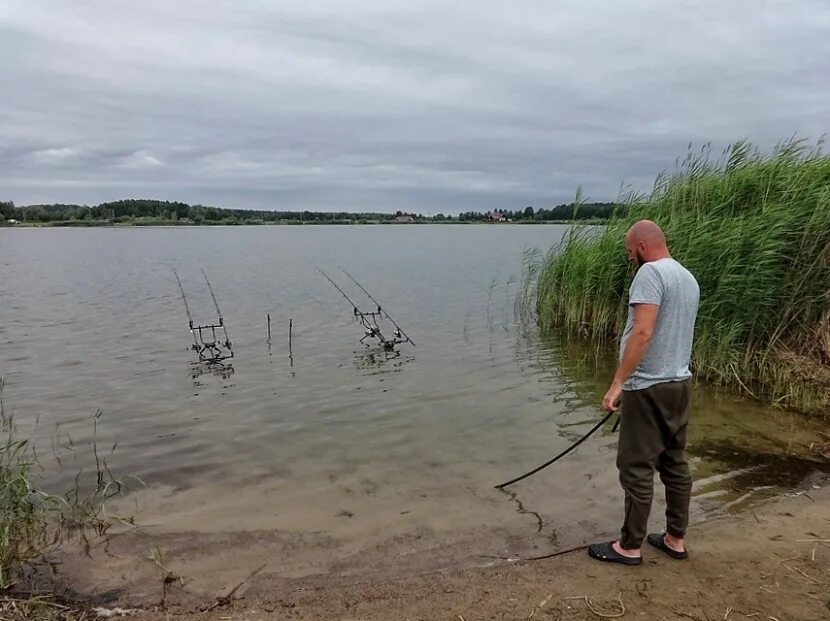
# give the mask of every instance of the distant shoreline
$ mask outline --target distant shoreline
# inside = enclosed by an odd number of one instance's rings
[[[325,222],[317,221],[240,222],[236,223],[224,222],[199,223],[174,221],[158,221],[115,223],[104,221],[90,221],[86,220],[72,221],[40,222],[20,222],[13,224],[2,224],[0,228],[12,229],[59,228],[155,228],[159,227],[208,228],[221,226],[234,227],[309,226],[389,226],[460,225],[499,226],[571,225],[578,224],[594,225],[603,224],[608,220],[598,219],[580,219],[578,220],[556,220],[534,221],[500,222],[466,221],[432,221],[405,223],[399,223],[387,221],[372,221],[362,222],[349,220]]]
[[[520,210],[463,211],[455,215],[394,212],[298,211],[232,209],[148,199],[123,199],[93,206],[61,203],[51,204],[16,206],[13,201],[0,201],[0,225],[72,227],[129,226],[249,225],[354,224],[464,224],[479,223],[502,224],[570,224],[575,221],[584,222],[605,221],[624,212],[628,207],[615,203],[573,203],[557,205],[549,209],[528,206]]]

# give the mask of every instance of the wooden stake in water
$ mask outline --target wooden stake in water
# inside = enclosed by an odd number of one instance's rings
[[[271,338],[271,319],[270,314],[271,313],[267,314],[267,340],[270,344]]]
[[[292,342],[293,338],[293,318],[289,318],[289,355],[290,365],[293,369],[293,346]]]

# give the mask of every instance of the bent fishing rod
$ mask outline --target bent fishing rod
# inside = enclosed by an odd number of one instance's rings
[[[495,488],[501,490],[506,487],[510,486],[531,476],[548,467],[575,449],[585,441],[604,425],[611,417],[616,412],[612,411],[607,413],[599,422],[584,435],[567,448],[548,461],[532,470],[522,475],[501,484],[495,486]],[[614,426],[613,430],[616,431],[619,421],[619,417]]]

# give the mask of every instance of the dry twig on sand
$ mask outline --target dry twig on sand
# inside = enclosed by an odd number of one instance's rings
[[[823,583],[812,577],[808,575],[800,569],[795,567],[792,567],[785,562],[782,563],[788,570],[797,572],[815,584],[822,585]]]
[[[533,619],[536,613],[542,609],[550,600],[553,596],[552,594],[548,596],[537,605],[533,609],[528,617],[528,620]]]
[[[592,605],[588,596],[578,596],[565,598],[569,600],[575,600],[580,599],[584,601],[592,613],[602,618],[617,618],[621,617],[627,612],[621,597],[621,593],[619,593],[617,598],[619,602],[621,610],[619,613],[609,614],[602,613],[596,610]]]
[[[244,579],[235,586],[225,595],[216,597],[215,603],[205,611],[210,611],[221,606],[229,606],[232,602],[237,591],[252,578],[265,568],[268,564],[263,564],[252,572]]]

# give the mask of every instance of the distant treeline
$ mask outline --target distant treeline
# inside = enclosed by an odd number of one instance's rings
[[[557,205],[551,209],[543,209],[535,210],[531,205],[522,210],[513,211],[499,209],[494,212],[464,212],[458,215],[457,219],[464,222],[477,221],[486,221],[492,219],[494,213],[516,222],[527,221],[565,221],[574,219],[585,220],[605,220],[610,218],[618,208],[620,214],[624,212],[626,206],[615,203],[569,203]]]
[[[15,222],[73,226],[116,224],[146,225],[151,224],[259,224],[273,223],[294,224],[325,224],[415,222],[470,222],[496,220],[511,220],[517,222],[561,221],[575,219],[608,219],[618,206],[613,203],[562,204],[550,209],[535,210],[531,206],[515,211],[501,209],[490,212],[466,212],[457,216],[412,214],[399,211],[395,213],[372,213],[289,211],[272,211],[229,209],[167,201],[149,200],[120,200],[92,206],[72,204],[48,204],[17,206],[11,201],[0,202],[0,225]]]

